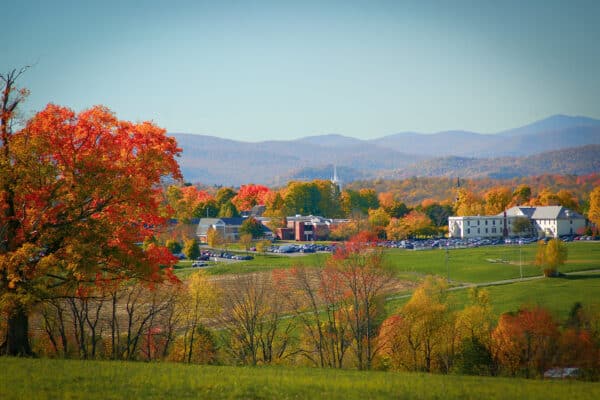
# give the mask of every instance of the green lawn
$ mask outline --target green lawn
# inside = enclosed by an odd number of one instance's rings
[[[272,270],[290,268],[294,266],[323,266],[330,254],[324,253],[316,253],[290,256],[274,254],[260,254],[252,253],[254,260],[244,261],[237,261],[221,260],[216,262],[212,261],[208,262],[208,267],[203,268],[211,275],[218,275]],[[178,262],[174,272],[183,280],[196,269],[191,268],[192,261],[188,260],[183,260]],[[238,252],[235,254],[247,254],[244,252]]]
[[[165,363],[146,363],[124,362],[0,358],[0,398],[4,400],[21,399],[198,399],[325,399],[329,400],[374,399],[518,399],[571,400],[600,398],[600,383],[541,381],[506,378],[490,378],[448,375],[418,374],[387,372],[367,372],[320,369],[269,367],[260,368],[199,366]]]
[[[454,285],[461,283],[479,283],[520,278],[519,260],[522,260],[524,277],[541,275],[540,269],[533,265],[538,244],[521,246],[494,246],[464,249],[453,249],[449,251],[449,260],[446,268],[446,250],[436,250],[418,251],[394,249],[386,250],[388,264],[401,279],[418,280],[429,274],[435,274],[445,277],[449,271],[450,279]],[[600,279],[597,274],[593,276],[545,279],[538,281],[517,283],[489,288],[494,309],[498,314],[516,309],[525,304],[534,305],[539,303],[563,320],[573,303],[579,301],[587,305],[600,304]],[[217,275],[222,274],[261,271],[300,265],[311,266],[323,266],[329,256],[328,254],[310,254],[299,256],[288,256],[273,254],[255,254],[255,260],[232,263],[221,262],[212,267],[206,268],[208,273]],[[600,269],[600,243],[590,242],[568,242],[568,262],[559,270],[563,272],[580,271]],[[450,298],[461,308],[467,300],[467,289],[451,293]],[[404,303],[407,299],[399,299],[388,302],[386,306],[391,313]],[[188,268],[177,272],[180,277],[184,278],[195,269]],[[179,266],[186,266],[183,261]]]
[[[448,253],[448,261],[446,265],[446,250],[432,250],[420,251],[393,249],[388,251],[388,259],[392,268],[399,272],[406,273],[413,273],[425,275],[431,274],[446,277],[449,273],[450,281],[478,283],[518,278],[520,277],[520,260],[522,261],[523,277],[541,275],[540,269],[533,265],[538,244],[530,244],[521,246],[495,246],[461,249],[451,249]],[[568,244],[568,261],[560,270],[564,272],[595,269],[600,269],[600,243],[582,243],[574,242]]]
[[[533,265],[538,244],[530,244],[521,246],[492,246],[462,249],[451,249],[448,253],[448,261],[446,265],[446,251],[441,249],[420,251],[396,249],[386,250],[388,264],[401,278],[412,279],[430,274],[435,274],[445,277],[449,274],[450,278],[453,282],[465,282],[478,283],[517,278],[520,277],[520,260],[522,264],[523,276],[534,276],[542,274],[540,269]],[[239,273],[261,271],[302,265],[307,266],[323,266],[329,256],[329,253],[322,253],[290,256],[274,254],[254,254],[254,259],[249,261],[230,263],[223,261],[211,263],[211,267],[205,269],[211,274],[217,275],[231,273]],[[600,243],[590,242],[567,243],[569,252],[567,264],[561,268],[561,272],[596,269],[600,269]],[[178,275],[184,278],[189,272],[191,261],[183,260],[177,265]]]
[[[574,275],[558,278],[543,278],[538,280],[518,282],[509,284],[485,287],[489,292],[493,310],[497,316],[505,312],[518,310],[522,305],[529,306],[541,306],[547,309],[560,321],[565,320],[571,307],[576,302],[581,302],[583,305],[593,307],[600,310],[600,273],[586,273],[579,275]],[[468,289],[450,291],[447,297],[452,308],[461,309],[468,303]],[[392,314],[408,301],[408,297],[388,301],[385,307]]]

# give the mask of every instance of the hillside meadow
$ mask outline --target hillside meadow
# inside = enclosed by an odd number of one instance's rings
[[[503,313],[518,310],[521,306],[532,307],[540,306],[551,312],[560,322],[567,318],[569,311],[575,302],[579,302],[585,306],[598,310],[600,306],[600,272],[585,272],[584,273],[556,278],[544,278],[533,280],[520,281],[507,284],[488,286],[484,287],[489,293],[493,313],[497,316]],[[463,309],[469,302],[468,289],[448,291],[448,301],[450,308],[458,310]],[[390,299],[386,304],[387,313],[394,313],[408,301],[409,295],[403,297]]]
[[[451,249],[447,252],[443,249],[424,250],[420,251],[399,249],[386,249],[386,264],[402,279],[417,280],[426,275],[439,275],[445,277],[449,276],[451,281],[456,284],[465,283],[481,283],[520,278],[520,263],[522,263],[523,277],[537,276],[541,274],[540,268],[534,265],[537,244],[514,245]],[[221,261],[205,269],[209,275],[217,275],[285,269],[295,266],[319,267],[325,264],[330,255],[322,253],[290,256],[266,253],[268,254],[253,254],[254,260],[238,262]],[[590,242],[568,242],[568,261],[559,271],[566,272],[600,269],[600,243]],[[181,261],[178,265],[176,272],[183,280],[195,269],[191,269],[191,261]]]
[[[550,381],[429,374],[273,367],[242,367],[202,366],[167,363],[156,363],[38,359],[17,359],[0,357],[0,398],[4,400],[25,399],[175,399],[323,399],[331,400],[374,399],[516,399],[571,400],[600,398],[600,384],[575,381]]]

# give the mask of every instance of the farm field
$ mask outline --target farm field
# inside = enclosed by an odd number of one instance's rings
[[[549,381],[428,374],[273,367],[238,367],[204,366],[164,363],[157,363],[0,358],[0,398],[7,400],[32,398],[39,399],[176,399],[204,398],[209,399],[377,399],[536,399],[589,399],[600,398],[600,384],[575,381]]]

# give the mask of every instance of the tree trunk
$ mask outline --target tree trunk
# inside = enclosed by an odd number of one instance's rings
[[[29,341],[29,336],[28,313],[22,306],[17,305],[13,311],[9,314],[7,322],[7,332],[5,341],[0,348],[0,354],[12,356],[33,356]]]

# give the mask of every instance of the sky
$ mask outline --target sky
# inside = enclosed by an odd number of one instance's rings
[[[112,1],[39,1],[19,0],[2,5],[2,22],[5,40],[0,53],[0,71],[32,65],[18,82],[32,91],[23,109],[29,116],[50,102],[81,110],[97,104],[108,106],[121,119],[136,121],[151,120],[171,133],[196,133],[243,141],[284,140],[335,133],[367,140],[405,131],[428,133],[456,129],[490,133],[521,126],[555,114],[581,115],[600,119],[600,0],[398,1],[281,1]]]

